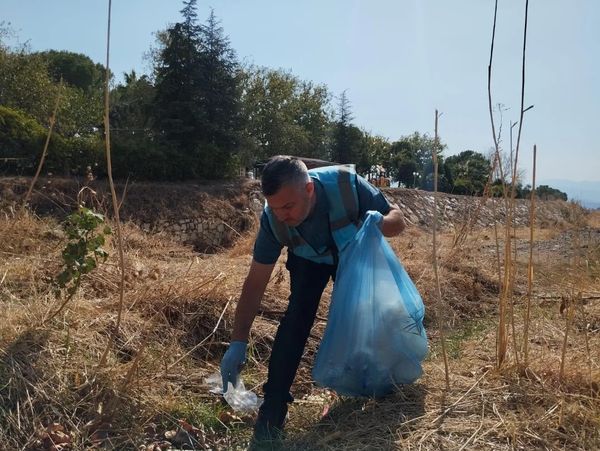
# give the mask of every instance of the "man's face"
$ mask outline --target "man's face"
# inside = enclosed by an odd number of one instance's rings
[[[314,184],[312,181],[305,184],[286,184],[281,187],[278,192],[270,196],[266,196],[268,204],[278,220],[291,227],[295,227],[301,224],[308,216],[311,210],[314,193]]]

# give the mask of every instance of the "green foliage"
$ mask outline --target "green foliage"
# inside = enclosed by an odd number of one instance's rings
[[[115,135],[111,145],[112,149],[113,177],[120,179],[125,179],[129,177],[138,180],[161,180],[176,179],[173,168],[178,162],[166,157],[168,150],[163,147],[159,147],[157,143],[143,134],[136,134],[131,136]]]
[[[341,95],[339,100],[337,114],[337,120],[332,124],[333,132],[331,155],[332,160],[341,163],[353,163],[357,158],[357,149],[362,134],[360,130],[353,126],[351,122],[353,118],[349,99],[344,91]]]
[[[559,200],[568,201],[568,195],[558,189],[551,187],[547,185],[541,185],[536,188],[536,196],[542,200]],[[531,186],[527,185],[523,190],[523,197],[529,196],[531,191]]]
[[[105,224],[104,216],[84,207],[80,207],[77,211],[67,217],[64,226],[69,241],[62,253],[63,263],[63,271],[56,277],[55,282],[59,290],[64,289],[67,293],[69,298],[75,294],[80,284],[82,277],[96,268],[99,260],[105,261],[109,254],[104,250],[105,236],[111,234],[111,228]]]
[[[64,84],[61,102],[57,117],[56,130],[64,136],[71,136],[95,133],[102,126],[103,100],[105,69],[101,64],[95,63],[86,55],[65,51],[57,51],[52,50],[32,54],[29,58],[37,58],[44,62],[48,76],[55,86],[63,79]]]
[[[184,21],[175,24],[160,36],[162,48],[158,53],[155,70],[156,87],[154,128],[158,136],[168,144],[174,146],[186,155],[180,159],[184,165],[180,168],[190,176],[207,178],[222,177],[227,171],[228,163],[238,150],[241,132],[240,100],[238,70],[235,54],[212,12],[205,26],[197,25],[195,0],[188,0],[182,12]],[[214,162],[212,152],[215,147],[219,151]],[[210,172],[208,168],[214,168],[218,172]]]
[[[360,141],[360,144],[357,149],[356,170],[361,174],[365,174],[370,173],[374,165],[381,165],[389,153],[390,144],[384,137],[370,135],[368,132],[362,131],[362,137]]]
[[[161,423],[161,426],[167,429],[173,428],[173,418],[179,419],[183,419],[189,423],[197,427],[201,426],[207,429],[211,429],[215,431],[222,431],[226,429],[225,425],[219,420],[219,414],[225,410],[224,407],[218,404],[207,404],[204,399],[194,400],[190,399],[172,407],[168,412],[168,414]]]
[[[62,78],[65,83],[71,86],[79,89],[88,94],[95,92],[102,92],[105,75],[105,68],[101,64],[95,63],[86,55],[65,51],[59,51],[51,50],[49,51],[36,53],[45,60],[48,68],[48,73],[54,81],[58,83]]]
[[[561,200],[568,201],[568,195],[558,189],[545,185],[536,186],[536,197],[541,200]],[[521,183],[517,183],[515,190],[515,198],[520,199],[529,199],[531,195],[531,185],[526,185],[523,187]],[[501,179],[497,179],[493,182],[491,192],[494,197],[500,197],[504,196],[503,184]],[[511,183],[507,183],[506,188],[509,197],[511,194],[512,187]]]
[[[326,107],[329,96],[326,87],[302,81],[290,73],[280,70],[271,70],[263,68],[248,68],[242,78],[243,92],[242,101],[243,115],[246,119],[245,134],[248,140],[242,159],[248,167],[255,162],[279,154],[289,154],[313,158],[327,158],[327,142],[329,119]]]
[[[33,118],[20,111],[0,106],[0,159],[4,159],[1,172],[7,174],[17,174],[30,175],[34,173],[37,163],[42,152],[48,131]],[[104,172],[103,144],[99,137],[93,135],[65,138],[58,134],[53,132],[49,143],[48,154],[44,168],[45,172],[84,175],[88,166],[99,169],[95,172]]]
[[[383,163],[388,169],[393,178],[402,183],[406,186],[430,190],[433,190],[433,150],[436,146],[435,139],[430,137],[426,134],[421,135],[417,131],[411,135],[403,137],[397,141],[392,143],[389,150],[389,157]],[[447,189],[447,183],[443,169],[443,150],[446,146],[442,143],[438,143],[436,151],[438,156],[438,190],[443,191]]]
[[[155,90],[153,85],[148,76],[143,75],[139,78],[134,70],[130,74],[124,74],[125,80],[125,84],[118,85],[111,93],[111,103],[110,118],[112,138],[139,136],[149,136],[152,123],[152,113]]]
[[[14,53],[7,49],[0,49],[0,104],[15,109],[19,110],[36,119],[39,124],[46,125],[52,113],[59,90],[59,82],[55,78],[54,71],[59,71],[57,67],[50,66],[55,62],[49,56],[52,52],[30,54],[23,50]],[[68,84],[62,87],[61,98],[55,128],[56,132],[64,136],[71,136],[96,133],[102,121],[102,91],[94,84],[82,87]],[[67,52],[53,52],[59,55],[75,55],[77,60],[86,59],[81,55],[71,54]],[[66,66],[59,69],[64,72],[68,72]],[[61,73],[57,72],[59,80]],[[77,83],[84,84],[81,80]]]
[[[57,132],[66,137],[87,136],[92,135],[101,136],[100,128],[103,128],[103,93],[98,91],[87,93],[79,88],[67,86],[65,86],[61,99],[55,127]]]
[[[247,168],[276,154],[288,154],[355,164],[359,173],[367,174],[376,166],[382,166],[388,175],[405,186],[433,190],[432,150],[436,150],[439,163],[438,190],[462,194],[481,195],[487,179],[490,162],[479,153],[468,150],[444,160],[445,145],[418,131],[391,143],[354,125],[350,102],[345,91],[341,94],[334,112],[327,87],[302,80],[287,71],[251,67],[242,70],[226,36],[212,11],[204,24],[198,22],[196,0],[184,0],[180,21],[157,33],[157,48],[152,51],[154,77],[132,73],[125,74],[124,81],[112,90],[110,115],[113,156],[113,173],[116,177],[155,180],[213,179],[234,176],[240,166]],[[104,68],[85,55],[64,51],[28,52],[26,47],[14,51],[3,42],[12,32],[4,22],[0,22],[0,158],[12,159],[1,167],[4,173],[32,174],[46,136],[46,126],[57,96],[59,79],[64,81],[59,110],[44,169],[48,172],[84,175],[89,165],[96,176],[106,173],[102,129]],[[563,192],[540,187],[540,197],[567,197]],[[528,194],[527,188],[517,185],[517,198]],[[502,184],[493,185],[493,195],[502,195]]]
[[[483,336],[490,326],[485,320],[476,319],[476,320],[469,321],[459,326],[457,330],[447,337],[448,356],[452,359],[457,359],[461,357],[462,349],[463,346],[466,341],[478,338]]]
[[[471,150],[467,150],[460,153],[460,154],[448,157],[444,163],[444,170],[452,192],[456,194],[469,195],[482,195],[488,180],[491,167],[490,161],[483,155],[477,152]]]
[[[1,52],[0,69],[0,105],[19,110],[34,118],[41,124],[46,124],[51,114],[58,90],[58,85],[52,81],[48,74],[47,62],[38,55],[31,55],[23,51],[15,53],[9,51]]]
[[[27,173],[33,170],[36,156],[41,153],[47,133],[43,127],[33,118],[28,116],[20,111],[2,106],[0,106],[0,159],[3,159],[2,172],[7,173],[16,173],[20,174]]]
[[[65,149],[63,153],[53,152],[48,155],[47,164],[48,170],[58,173],[77,175],[81,176],[86,174],[89,167],[97,177],[106,175],[106,170],[105,147],[104,142],[99,135],[84,135],[64,139]]]

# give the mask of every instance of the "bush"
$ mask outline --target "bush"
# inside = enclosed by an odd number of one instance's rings
[[[48,131],[34,119],[20,111],[0,106],[0,162],[0,173],[8,175],[33,175],[36,169],[43,150]],[[93,170],[102,174],[106,173],[103,154],[103,143],[99,136],[95,135],[80,137],[65,138],[59,134],[53,132],[50,140],[46,159],[44,165],[43,172],[49,172],[66,175],[85,175],[88,165]]]
[[[69,174],[82,176],[86,174],[88,166],[95,176],[106,176],[106,163],[104,142],[99,135],[84,136],[68,138],[66,141],[68,153],[65,157],[66,168],[64,168],[65,174]]]
[[[121,137],[116,137],[112,140],[111,147],[111,151],[113,166],[113,177],[120,179],[125,179],[129,177],[139,180],[168,180],[175,161],[167,156],[165,150],[149,137],[138,135],[139,136]]]
[[[41,153],[47,133],[43,127],[34,119],[17,110],[0,106],[0,159],[3,163],[0,167],[0,172],[4,174],[27,174],[35,170],[35,161],[37,156]]]

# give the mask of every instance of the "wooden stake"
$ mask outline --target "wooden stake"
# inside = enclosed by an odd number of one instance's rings
[[[536,145],[534,145],[533,152],[533,171],[530,204],[530,237],[529,250],[528,273],[527,300],[526,310],[524,322],[523,343],[524,365],[528,366],[528,351],[530,315],[533,279],[533,252],[534,234],[535,212],[535,194],[536,172],[536,156],[537,152]]]
[[[121,274],[120,281],[119,304],[115,328],[109,339],[107,346],[100,360],[99,366],[101,367],[105,365],[109,351],[112,347],[120,326],[124,302],[124,295],[125,275],[123,245],[122,236],[119,213],[119,205],[114,185],[112,174],[112,168],[110,138],[109,105],[109,89],[110,73],[109,66],[111,12],[112,0],[108,0],[108,17],[107,40],[106,67],[104,106],[105,146],[106,148],[107,170],[112,198],[113,210],[117,239],[117,243],[119,258],[119,263]]]
[[[436,284],[437,304],[437,311],[438,325],[441,341],[445,372],[446,388],[450,389],[449,372],[445,338],[444,325],[442,319],[442,299],[437,260],[437,221],[438,199],[437,184],[438,186],[438,160],[437,156],[438,142],[438,120],[439,116],[437,108],[435,111],[435,137],[432,155],[434,168],[434,193],[433,216],[433,266]]]

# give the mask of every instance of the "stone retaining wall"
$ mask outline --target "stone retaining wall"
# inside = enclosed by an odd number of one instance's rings
[[[253,221],[257,221],[262,211],[264,200],[257,185],[245,193],[249,203],[244,209],[236,212],[236,216],[228,219],[212,218],[183,218],[167,220],[161,219],[154,223],[142,223],[142,229],[150,233],[162,231],[169,233],[177,240],[192,244],[199,248],[221,248],[227,246],[234,236],[251,227]],[[503,199],[488,199],[438,193],[437,209],[438,213],[438,225],[440,229],[458,228],[468,224],[478,227],[489,227],[505,221],[505,205]],[[434,195],[430,192],[411,189],[383,189],[387,198],[398,205],[404,214],[405,220],[411,226],[429,229],[433,223],[433,215]],[[568,214],[568,204],[561,201],[538,201],[536,205],[536,221],[539,225],[550,226],[564,222]],[[525,226],[529,224],[530,212],[528,200],[516,200],[515,211],[515,222],[517,226]],[[240,217],[246,219],[240,222]]]
[[[438,223],[441,228],[454,228],[468,222],[479,227],[489,227],[499,222],[504,223],[506,216],[505,201],[499,198],[493,199],[438,193],[437,209]],[[411,225],[428,228],[432,225],[433,219],[434,193],[411,189],[390,189],[382,190],[389,199],[399,205],[405,216],[406,221]],[[536,222],[540,225],[550,225],[564,222],[569,212],[568,203],[561,201],[537,201],[536,206]],[[530,221],[530,200],[516,199],[515,204],[514,220],[517,226],[528,226]]]
[[[190,244],[199,245],[206,248],[219,248],[226,244],[231,238],[231,233],[236,231],[224,221],[219,219],[185,218],[187,219],[171,220],[162,219],[154,223],[144,223],[140,226],[147,233],[166,232],[179,241]]]
[[[254,226],[261,213],[264,202],[259,181],[242,180],[207,184],[173,184],[137,183],[129,186],[121,214],[122,220],[135,222],[147,233],[161,232],[172,236],[175,240],[194,245],[201,252],[215,251],[230,245],[236,237]],[[456,228],[466,224],[482,227],[504,222],[504,201],[438,193],[438,225],[440,229]],[[38,189],[31,198],[31,205],[37,214],[58,216],[62,220],[76,205],[73,201],[81,190],[81,181],[70,179],[48,179],[40,178]],[[389,188],[382,190],[388,198],[399,205],[409,225],[429,229],[433,223],[434,195],[430,192],[411,189]],[[574,208],[573,204],[560,201],[537,201],[536,206],[536,220],[538,225],[549,227],[567,221]],[[0,178],[0,205],[17,205],[29,185],[29,178]],[[95,198],[89,201],[89,205],[103,207],[98,210],[110,215],[110,194],[104,182],[95,182],[92,187]],[[516,200],[515,223],[521,227],[529,224],[529,200]],[[125,192],[125,187],[119,186],[117,192]]]

